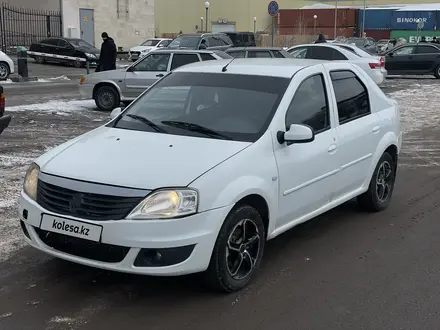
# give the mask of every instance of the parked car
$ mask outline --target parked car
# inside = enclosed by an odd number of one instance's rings
[[[97,65],[100,55],[100,50],[96,48],[91,44],[82,39],[66,38],[57,38],[53,37],[31,44],[30,48],[28,52],[29,57],[33,58],[38,63],[43,64],[47,62],[62,63],[67,63],[72,65],[77,68],[84,67],[86,62],[83,60],[88,60],[91,65]]]
[[[236,58],[291,58],[290,54],[282,48],[274,47],[234,47],[224,51],[228,54]]]
[[[141,57],[145,56],[147,54],[151,51],[158,50],[156,49],[167,47],[172,40],[173,39],[167,38],[151,38],[149,39],[148,39],[140,45],[138,46],[132,47],[129,52],[129,56],[132,61],[135,62]]]
[[[3,81],[8,79],[11,73],[12,74],[13,74],[15,69],[13,60],[7,55],[4,52],[0,51],[0,81]]]
[[[388,48],[392,46],[392,40],[388,39],[382,39],[378,41],[377,40],[376,47],[376,53],[380,54],[387,51]]]
[[[374,39],[369,37],[363,38],[353,37],[352,38],[348,38],[345,42],[349,44],[353,44],[360,48],[362,48],[370,52],[371,53],[375,53],[376,51],[376,43]]]
[[[295,46],[288,50],[292,57],[296,58],[315,59],[331,61],[347,61],[359,66],[379,85],[383,83],[387,75],[384,64],[384,59],[368,58],[361,57],[355,53],[339,46],[335,43],[330,44],[328,43],[322,43],[318,44],[307,44]]]
[[[224,59],[233,59],[230,55],[220,51],[198,50],[174,50],[164,49],[153,51],[148,54],[127,68],[95,73],[82,77],[80,81],[80,93],[85,98],[93,98],[98,108],[105,111],[109,111],[119,106],[121,102],[128,104],[137,97],[155,82],[164,76],[170,71],[187,64],[200,61],[204,61]]]
[[[224,32],[224,34],[228,36],[231,40],[233,43],[234,47],[254,47],[256,46],[255,37],[254,33],[250,32]]]
[[[384,54],[385,58],[385,67],[390,75],[433,75],[438,79],[440,79],[440,49],[439,45],[428,43],[422,43],[416,44],[412,43],[408,43],[392,49]]]
[[[368,52],[366,49],[360,48],[354,45],[345,44],[341,44],[335,43],[335,45],[342,48],[350,51],[363,58],[372,58],[377,60],[381,63],[385,62],[385,57],[377,54]],[[386,78],[387,73],[386,70],[382,70],[385,72],[383,72]],[[383,68],[385,64],[382,65]]]
[[[11,121],[12,117],[9,115],[5,115],[5,101],[4,90],[2,86],[0,86],[0,134],[8,127]]]
[[[183,34],[179,36],[172,40],[168,46],[168,48],[173,49],[196,49],[221,50],[225,50],[229,48],[234,46],[232,40],[226,35],[222,33],[205,33],[203,34]]]
[[[243,289],[256,274],[261,264],[266,242],[290,229],[356,197],[360,208],[374,212],[385,210],[391,202],[402,139],[399,110],[395,101],[387,97],[363,70],[351,63],[277,59],[235,59],[191,64],[177,69],[159,81],[122,112],[120,108],[112,111],[111,121],[94,130],[54,148],[35,160],[26,173],[18,211],[24,238],[28,244],[49,255],[92,267],[135,274],[170,276],[205,272],[204,279],[216,289],[228,292]]]

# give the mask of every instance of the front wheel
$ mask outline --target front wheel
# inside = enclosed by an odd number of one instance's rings
[[[109,86],[101,86],[103,87],[99,87],[95,94],[95,98],[94,96],[96,106],[101,110],[106,111],[110,111],[116,108],[120,105],[120,97],[117,91],[113,87]]]
[[[389,153],[385,152],[380,159],[376,167],[370,182],[368,191],[361,195],[357,198],[359,206],[366,211],[375,212],[383,211],[389,206],[394,188],[396,173],[396,165],[392,157]]]
[[[80,61],[77,61],[77,60],[73,62],[73,66],[76,68],[81,68],[85,65],[84,62]]]
[[[265,243],[265,228],[260,213],[254,208],[244,204],[233,209],[227,217],[221,229],[215,244],[209,267],[205,274],[207,283],[214,289],[224,292],[232,292],[240,290],[248,284],[258,269],[262,260]]]
[[[40,56],[36,56],[35,59],[36,62],[40,64],[44,64],[46,61],[44,57]]]

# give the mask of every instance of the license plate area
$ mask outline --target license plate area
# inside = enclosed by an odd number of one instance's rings
[[[95,242],[100,242],[103,228],[99,225],[92,224],[80,221],[74,220],[69,219],[48,214],[43,214],[41,220],[40,229],[50,232],[56,233],[69,236],[83,239]]]

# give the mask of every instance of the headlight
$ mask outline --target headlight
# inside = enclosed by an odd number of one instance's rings
[[[36,201],[37,195],[38,177],[40,170],[39,166],[37,165],[38,164],[32,163],[27,171],[24,181],[23,188],[24,192],[33,200]]]
[[[94,54],[89,53],[85,53],[86,56],[90,58],[96,58],[96,55]]]
[[[138,220],[157,219],[167,219],[185,216],[193,214],[197,212],[198,200],[198,195],[197,191],[190,189],[174,189],[170,190],[163,190],[157,191],[146,197],[130,214],[128,218],[133,220],[140,219]]]

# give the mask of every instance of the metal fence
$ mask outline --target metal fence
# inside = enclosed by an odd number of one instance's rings
[[[17,46],[22,46],[29,47],[32,43],[48,37],[62,36],[62,25],[61,12],[57,10],[46,10],[22,8],[4,3],[0,5],[0,36],[1,50],[9,54],[14,53]]]

